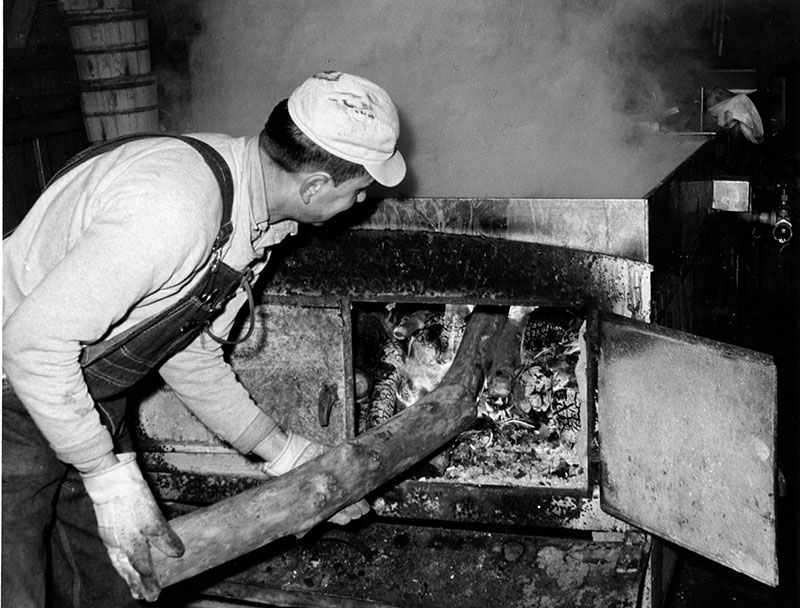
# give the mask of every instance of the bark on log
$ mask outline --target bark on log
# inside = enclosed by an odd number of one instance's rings
[[[493,352],[496,336],[505,320],[505,315],[483,312],[476,308],[471,316],[454,361],[437,388],[391,419],[347,442],[335,446],[319,457],[286,474],[238,495],[172,520],[170,524],[185,544],[186,550],[182,558],[171,558],[153,550],[155,571],[162,586],[169,586],[234,559],[288,535],[302,535],[346,506],[355,502],[436,451],[474,423],[476,415],[476,399]]]
[[[505,324],[500,331],[492,358],[491,367],[487,374],[487,391],[486,395],[490,402],[499,402],[503,405],[507,405],[515,386],[516,379],[515,372],[520,363],[520,353],[528,318],[533,307],[512,306]]]

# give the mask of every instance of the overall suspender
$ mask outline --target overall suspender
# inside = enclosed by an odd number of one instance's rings
[[[127,389],[164,361],[187,346],[201,333],[208,330],[209,325],[220,313],[244,280],[251,308],[253,303],[249,290],[250,271],[239,272],[219,261],[221,247],[226,243],[232,232],[231,218],[233,199],[233,182],[230,169],[217,151],[204,142],[187,136],[163,134],[148,135],[138,134],[117,139],[94,146],[77,155],[53,179],[50,183],[79,164],[128,142],[148,137],[168,137],[178,139],[192,146],[201,154],[219,183],[223,204],[223,214],[220,227],[211,254],[214,261],[204,277],[175,304],[110,339],[85,346],[81,354],[80,363],[90,392],[95,400],[109,399]],[[209,333],[217,341],[226,342]]]
[[[220,229],[214,247],[215,251],[221,247],[228,239],[232,231],[231,217],[234,191],[233,180],[229,167],[220,154],[210,145],[198,139],[183,135],[155,133],[151,134],[141,133],[121,137],[94,145],[80,152],[70,159],[51,179],[45,187],[45,191],[53,183],[72,169],[90,159],[115,149],[124,144],[138,140],[154,138],[170,138],[179,140],[191,146],[199,152],[217,180],[221,193],[223,205],[223,214]]]

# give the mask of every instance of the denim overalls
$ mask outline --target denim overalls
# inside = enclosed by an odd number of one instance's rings
[[[127,585],[112,567],[103,544],[98,537],[92,504],[75,469],[59,461],[17,397],[3,381],[3,450],[2,607],[17,608],[31,606],[44,607],[46,579],[53,587],[47,589],[49,606],[82,608],[106,606],[116,608],[141,605],[130,597]],[[249,271],[239,273],[220,261],[220,250],[232,232],[233,181],[229,168],[218,152],[204,142],[184,136],[158,134],[150,137],[173,137],[193,146],[203,157],[219,182],[223,204],[223,217],[212,254],[213,262],[205,277],[176,304],[111,339],[86,346],[81,355],[80,362],[89,391],[114,441],[116,453],[133,450],[125,423],[125,399],[123,393],[161,363],[190,344],[220,312],[242,283],[249,278]],[[149,136],[134,135],[94,146],[75,157],[50,183],[78,164],[129,141]]]

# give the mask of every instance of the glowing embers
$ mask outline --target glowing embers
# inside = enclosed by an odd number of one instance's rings
[[[463,433],[422,467],[423,479],[483,485],[506,485],[557,487],[585,487],[587,483],[586,365],[583,353],[584,319],[575,311],[558,308],[497,307],[497,313],[507,316],[484,387],[477,400],[478,418],[473,428]],[[356,388],[359,431],[369,430],[408,406],[435,388],[450,366],[462,336],[471,306],[449,305],[376,304],[359,307],[354,311]]]

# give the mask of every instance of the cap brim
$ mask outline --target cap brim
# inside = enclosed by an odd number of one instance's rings
[[[380,163],[363,163],[364,167],[371,176],[380,184],[387,187],[394,187],[402,181],[406,173],[406,164],[404,159],[399,151],[395,151],[391,158]]]

